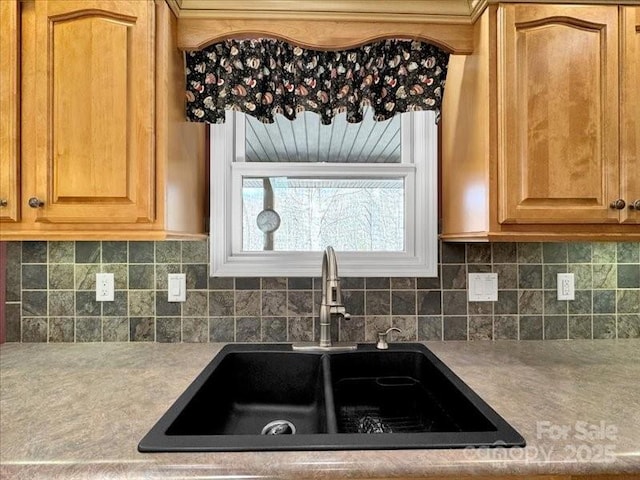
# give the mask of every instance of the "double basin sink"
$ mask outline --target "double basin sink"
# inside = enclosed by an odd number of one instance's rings
[[[140,452],[384,449],[489,447],[494,446],[525,446],[524,438],[492,409],[429,350],[423,344],[394,344],[387,350],[377,350],[374,345],[363,344],[351,352],[299,352],[284,344],[262,345],[226,345],[138,444]]]

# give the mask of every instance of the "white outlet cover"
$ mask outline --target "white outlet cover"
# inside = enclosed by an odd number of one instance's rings
[[[96,273],[96,301],[114,301],[114,273]]]
[[[575,282],[573,273],[557,273],[557,300],[566,300],[570,301],[575,299]]]
[[[498,273],[468,273],[468,301],[478,302],[489,301],[498,301]]]

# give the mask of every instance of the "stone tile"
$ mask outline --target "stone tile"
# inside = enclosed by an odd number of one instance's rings
[[[491,245],[487,243],[466,243],[466,249],[467,263],[491,264]]]
[[[168,275],[171,273],[182,273],[182,269],[181,265],[177,264],[155,264],[155,290],[168,290]],[[190,290],[187,286],[187,294]],[[208,279],[206,284],[208,287]]]
[[[592,266],[593,282],[593,289],[613,289],[617,288],[617,265],[613,264],[594,265]]]
[[[633,265],[619,264],[617,267],[617,288],[640,288],[640,265],[637,264]],[[24,275],[25,274],[23,269],[23,286],[25,281]]]
[[[452,316],[448,317],[444,316],[443,319],[443,338],[445,341],[450,340],[461,340],[465,341],[468,340],[467,329],[467,316]]]
[[[441,289],[441,277],[420,277],[416,279],[417,289],[426,290]]]
[[[517,249],[518,263],[531,263],[538,264],[542,263],[542,247],[541,243],[535,242],[524,242],[517,244]]]
[[[465,263],[465,244],[461,243],[450,243],[442,242],[442,264],[455,263]]]
[[[443,340],[442,331],[443,324],[442,317],[438,315],[439,316],[418,316],[418,340],[420,341]]]
[[[23,241],[22,244],[22,251],[21,256],[23,264],[30,263],[47,263],[48,260],[47,255],[47,242],[41,241]]]
[[[100,270],[100,266],[97,264],[76,264],[74,268],[75,278],[75,286],[76,290],[93,291],[95,294],[96,284],[96,275]]]
[[[129,340],[132,342],[151,342],[155,341],[155,325],[154,318],[150,317],[131,317],[129,324],[130,329],[129,334]]]
[[[216,317],[234,316],[234,291],[213,291],[209,293],[209,316]]]
[[[288,315],[296,316],[313,314],[314,309],[313,296],[313,291],[295,291],[289,290],[287,301]]]
[[[182,261],[185,263],[201,263],[208,264],[208,244],[206,240],[200,240],[196,241],[182,241]]]
[[[559,339],[568,339],[568,328],[567,317],[562,315],[557,316],[553,315],[544,315],[544,340]]]
[[[546,290],[557,290],[557,275],[560,273],[567,273],[568,267],[565,265],[554,264],[550,265],[543,265],[543,288]]]
[[[287,279],[283,277],[266,277],[261,279],[261,288],[264,290],[286,290],[287,286]]]
[[[416,315],[416,291],[392,291],[391,298],[391,311],[392,315]]]
[[[313,282],[312,278],[302,277],[293,277],[288,279],[288,290],[313,290]]]
[[[442,289],[466,289],[467,285],[467,278],[466,265],[450,264],[442,265]]]
[[[262,316],[285,316],[287,312],[287,291],[269,290],[262,290]]]
[[[32,290],[47,290],[48,274],[47,265],[33,264],[22,264],[22,288]]]
[[[20,342],[22,334],[21,333],[22,329],[21,322],[22,322],[21,315],[21,304],[5,304],[5,317],[6,333],[5,340],[8,342]]]
[[[182,307],[183,317],[206,317],[208,314],[208,292],[204,291],[186,291],[186,301],[184,302]]]
[[[498,301],[494,303],[494,314],[518,314],[518,290],[498,290]]]
[[[521,315],[543,314],[543,292],[539,290],[522,290],[518,292],[518,311]]]
[[[157,291],[155,301],[155,313],[157,317],[180,317],[182,308],[182,302],[168,302],[168,291]]]
[[[628,289],[630,290],[617,290],[617,313],[640,313],[640,289],[634,290]]]
[[[550,264],[567,263],[568,260],[567,245],[566,243],[543,243],[543,263]]]
[[[513,316],[502,315],[494,317],[494,340],[518,340],[518,316]]]
[[[640,242],[619,242],[616,247],[617,253],[617,262],[625,264],[628,263],[640,263]]]
[[[603,242],[601,243],[592,243],[592,263],[616,263],[616,243],[609,243]]]
[[[592,339],[592,332],[591,315],[569,315],[569,339]]]
[[[493,315],[493,306],[494,302],[468,302],[468,315]]]
[[[50,264],[49,266],[48,285],[49,289],[55,290],[75,289],[74,280],[74,264]]]
[[[504,243],[492,243],[492,247],[493,261],[494,264],[508,264],[517,262],[517,244],[512,242],[506,242]]]
[[[365,290],[365,314],[370,316],[375,315],[388,315],[391,313],[390,306],[390,299],[391,295],[390,290]]]
[[[616,319],[615,315],[593,315],[593,339],[616,339]]]
[[[128,288],[140,290],[145,289],[155,289],[155,278],[154,265],[134,264],[130,264],[128,268]]]
[[[75,297],[75,312],[77,316],[86,317],[99,317],[102,311],[101,304],[103,302],[97,302],[96,299],[95,292],[89,291],[77,291]]]
[[[109,265],[103,265],[102,268],[105,273],[114,273],[114,285],[116,290],[124,290],[128,288],[128,264],[111,264]],[[166,276],[165,279],[166,282]]]
[[[566,315],[568,311],[568,301],[562,300],[557,300],[557,291],[544,291],[544,313],[547,315]]]
[[[592,248],[591,243],[586,242],[584,243],[579,243],[573,242],[568,244],[568,263],[591,263],[592,259]]]
[[[570,315],[583,314],[592,314],[592,290],[575,290],[575,297],[573,301],[568,301],[568,311]]]
[[[47,337],[48,323],[46,318],[31,318],[23,317],[22,322],[22,336],[21,341],[25,343],[43,343],[47,342]]]
[[[288,341],[293,342],[309,342],[313,341],[314,335],[314,321],[313,317],[289,317],[287,326],[288,330]]]
[[[491,273],[492,271],[492,266],[489,264],[468,264],[467,267],[467,272],[470,273]]]
[[[111,317],[109,318],[103,318],[102,322],[103,326],[103,342],[129,342],[129,333],[130,329],[128,317]]]
[[[240,317],[236,319],[236,342],[244,342],[253,343],[261,341],[261,325],[260,318],[256,317]]]
[[[543,340],[543,323],[542,316],[520,316],[520,321],[519,330],[520,340]]]
[[[415,277],[391,277],[390,280],[391,289],[400,290],[416,290],[416,281]]]
[[[360,343],[364,342],[365,334],[365,316],[353,316],[348,320],[341,318],[339,320],[339,329],[338,340],[341,342],[355,342]]]
[[[494,273],[497,273],[498,277],[498,288],[501,290],[512,289],[517,284],[518,274],[518,264],[494,264],[492,269]]]
[[[391,316],[391,326],[401,329],[401,332],[390,332],[388,340],[392,342],[413,342],[417,341],[417,317],[412,315],[408,315],[404,316]]]
[[[75,311],[74,304],[75,294],[73,290],[66,291],[60,290],[50,291],[48,297],[48,315],[52,317],[71,317],[75,316]]]
[[[49,253],[49,263],[53,264],[68,263],[74,263],[75,259],[75,242],[71,241],[52,241],[48,243]]]
[[[363,316],[365,313],[365,291],[361,290],[342,290],[342,301],[348,313],[353,316]]]
[[[75,332],[74,318],[61,318],[51,317],[49,320],[49,334],[48,341],[52,343],[64,342],[65,343],[73,343],[75,340],[74,330]]]
[[[493,340],[493,321],[491,316],[487,315],[485,316],[469,316],[469,340]]]
[[[26,290],[22,292],[22,311],[21,313],[23,317],[34,317],[47,316],[48,296],[47,291],[32,291]]]
[[[365,342],[376,342],[378,332],[385,331],[391,327],[391,316],[365,316]]]
[[[518,288],[523,289],[542,289],[542,265],[538,264],[523,264],[518,266]]]
[[[105,317],[126,317],[128,314],[128,291],[124,291],[120,290],[114,292],[114,301],[106,302],[102,302],[102,315]]]
[[[168,240],[166,241],[159,241],[155,242],[155,260],[156,264],[178,264],[182,262],[181,246],[182,242],[180,241],[174,241]]]
[[[130,290],[128,295],[129,305],[129,315],[133,317],[153,317],[155,314],[155,291],[149,290]]]
[[[128,261],[128,242],[124,241],[102,241],[102,263],[107,264],[126,264]]]
[[[235,339],[235,325],[233,317],[213,317],[209,319],[209,338],[210,342],[233,342]]]
[[[616,313],[616,290],[593,290],[593,313],[603,314],[604,313]]]
[[[260,290],[260,278],[254,277],[239,277],[235,279],[235,290]]]
[[[94,317],[77,317],[75,327],[76,329],[75,334],[76,342],[102,342],[102,323],[100,318]]]
[[[153,241],[130,241],[128,245],[128,263],[133,264],[153,264],[155,260],[155,246]]]
[[[209,277],[209,290],[234,290],[234,279],[230,277]]]
[[[182,341],[186,343],[207,343],[209,340],[209,322],[207,317],[200,317],[198,318],[183,318],[182,323]]]
[[[366,290],[377,290],[390,289],[390,278],[386,277],[369,277],[365,279]]]
[[[75,263],[100,263],[101,259],[101,243],[98,241],[77,241],[75,247]]]
[[[262,335],[261,342],[287,342],[287,321],[286,317],[262,317],[261,322]]]
[[[365,288],[365,281],[364,277],[346,277],[341,279],[341,288],[344,290],[353,289],[357,289],[361,290]]]
[[[575,288],[579,290],[591,290],[593,281],[592,270],[592,266],[589,264],[569,264],[567,271],[574,274],[575,284]]]
[[[22,242],[7,242],[6,286],[6,301],[10,302],[15,301],[20,301],[22,289],[21,282],[21,275]]]
[[[617,330],[618,334],[618,338],[640,338],[640,314],[622,314],[618,316]]]
[[[156,342],[165,343],[177,343],[181,342],[181,333],[182,327],[181,322],[181,318],[171,317],[164,318],[156,318]]]
[[[467,315],[467,291],[442,291],[442,313],[445,315]],[[424,311],[419,312],[423,315]]]
[[[208,287],[209,278],[208,273],[208,266],[202,264],[198,265],[192,264],[186,264],[182,266],[183,271],[186,275],[186,285],[188,290],[206,290]]]
[[[252,316],[260,316],[261,312],[261,293],[259,290],[253,291],[248,291],[241,290],[235,292],[235,311],[236,315],[249,317]]]

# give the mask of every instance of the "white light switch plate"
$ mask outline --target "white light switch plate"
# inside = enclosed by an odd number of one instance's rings
[[[168,302],[186,302],[186,274],[182,273],[169,273],[168,276]]]
[[[472,301],[476,302],[481,301],[498,301],[498,277],[497,273],[468,273],[468,301]]]
[[[574,273],[557,273],[557,300],[575,300],[575,292]]]
[[[114,273],[96,273],[96,301],[114,301]]]

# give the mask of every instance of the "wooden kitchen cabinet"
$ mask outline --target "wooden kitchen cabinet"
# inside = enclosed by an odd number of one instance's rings
[[[640,239],[640,211],[631,207],[638,196],[638,133],[640,126],[638,103],[638,8],[589,5],[500,4],[488,8],[476,24],[476,51],[469,57],[452,56],[443,106],[443,239],[474,239],[483,240]]]
[[[0,2],[0,145],[0,222],[16,222],[19,218],[19,113],[19,5],[18,0],[9,0]]]
[[[199,125],[183,126],[184,80],[175,73],[183,69],[182,58],[175,45],[175,20],[164,2],[133,0],[28,0],[22,2],[21,23],[21,202],[22,217],[20,223],[1,225],[0,239],[57,238],[162,238],[171,234],[202,234],[204,222],[204,128]]]

